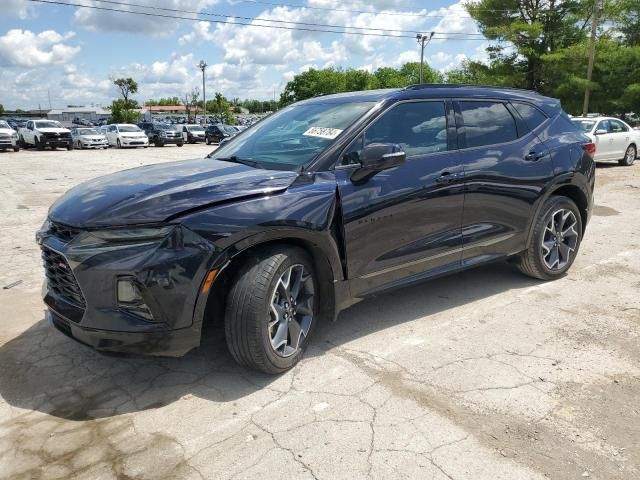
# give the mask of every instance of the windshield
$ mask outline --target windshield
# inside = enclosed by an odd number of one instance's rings
[[[573,119],[572,122],[579,130],[586,133],[591,132],[595,124],[595,121],[591,120]]]
[[[166,124],[158,124],[157,123],[156,128],[163,130],[169,130],[174,131],[177,129],[174,126]]]
[[[77,130],[79,135],[100,135],[100,133],[97,129],[91,128],[83,128]]]
[[[252,128],[212,153],[211,158],[236,158],[255,162],[258,167],[291,170],[296,169],[308,163],[333,143],[336,137],[374,106],[375,102],[360,102],[356,103],[312,103],[289,106],[275,113],[256,124]]]
[[[0,121],[0,128],[8,129],[11,128],[8,123],[4,121]]]
[[[204,130],[204,128],[200,126],[190,126],[188,127],[187,127],[189,131],[203,132]]]
[[[141,129],[138,127],[134,125],[119,125],[118,128],[120,132],[141,132]]]
[[[238,129],[237,131],[236,128],[232,126],[225,126],[223,127],[226,132],[232,134],[238,133]]]
[[[55,121],[38,121],[33,123],[35,123],[35,128],[63,128],[60,123],[59,123]]]

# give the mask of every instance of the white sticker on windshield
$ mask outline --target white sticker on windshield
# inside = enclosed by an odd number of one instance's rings
[[[312,127],[303,133],[304,136],[309,136],[322,138],[329,139],[335,139],[343,130],[339,129],[324,127]]]

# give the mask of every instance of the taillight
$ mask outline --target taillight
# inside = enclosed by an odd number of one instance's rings
[[[596,152],[596,147],[595,143],[591,142],[583,144],[582,143],[582,147],[585,151],[587,153],[593,158]]]

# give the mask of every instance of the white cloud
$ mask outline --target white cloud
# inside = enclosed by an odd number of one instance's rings
[[[68,45],[66,42],[76,36],[72,31],[62,34],[52,30],[48,30],[37,34],[29,30],[12,29],[0,38],[0,65],[9,66],[36,67],[35,66],[67,63],[80,51],[80,47]]]
[[[412,62],[420,62],[420,53],[416,50],[408,50],[399,54],[397,58],[393,63],[394,66],[401,66],[407,63]]]
[[[131,14],[85,8],[77,8],[74,14],[75,23],[85,30],[94,31],[124,32],[162,37],[166,37],[172,35],[183,20],[155,16]],[[117,10],[132,11],[165,15],[176,15],[188,17],[193,15],[179,12],[199,12],[209,6],[216,4],[219,0],[137,0],[134,6],[104,4],[106,8],[117,8]],[[95,5],[95,1],[77,0],[78,2],[88,6]]]
[[[430,61],[436,64],[442,64],[447,62],[451,60],[452,56],[451,54],[441,51],[440,51],[428,57]]]
[[[13,15],[23,20],[33,16],[33,5],[28,3],[26,0],[4,0],[2,3],[2,13],[8,16]]]

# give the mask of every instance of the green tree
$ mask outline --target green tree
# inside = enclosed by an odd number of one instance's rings
[[[236,123],[236,119],[232,110],[232,105],[220,92],[216,92],[213,100],[207,101],[207,111],[212,113],[221,123],[231,124],[232,125]]]
[[[0,104],[0,114],[3,114],[5,112],[5,108],[4,108],[3,104]]]
[[[117,99],[112,102],[110,109],[112,122],[117,123],[137,123],[140,114],[134,109],[138,107],[137,102],[130,99],[126,105],[124,99]]]
[[[587,25],[593,9],[594,0],[480,0],[466,5],[467,12],[478,22],[480,30],[488,39],[508,42],[515,50],[501,46],[493,46],[489,52],[491,64],[499,70],[503,81],[512,85],[541,91],[545,91],[545,80],[542,63],[542,56],[558,49],[566,48],[585,39]]]

